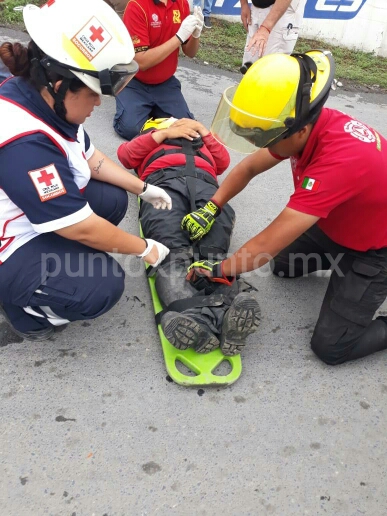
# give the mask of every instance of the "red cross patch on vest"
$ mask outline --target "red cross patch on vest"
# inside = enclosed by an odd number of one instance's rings
[[[41,201],[44,202],[67,193],[59,174],[54,164],[47,165],[48,166],[28,172],[29,175],[37,191]]]

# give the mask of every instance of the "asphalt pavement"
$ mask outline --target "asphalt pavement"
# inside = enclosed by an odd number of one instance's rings
[[[257,333],[250,337],[242,356],[244,372],[236,383],[227,387],[193,389],[177,385],[168,379],[154,320],[150,294],[141,262],[133,257],[117,257],[127,272],[126,289],[120,301],[109,313],[94,321],[73,323],[49,342],[36,344],[17,338],[0,317],[0,516],[130,516],[134,515],[203,516],[291,515],[384,516],[387,512],[386,476],[387,472],[387,397],[386,352],[337,367],[326,366],[313,355],[309,342],[329,278],[321,274],[286,282],[265,271],[246,275],[258,290],[263,320]],[[284,162],[271,171],[256,178],[231,202],[237,216],[231,252],[260,231],[282,210],[293,189],[289,164]],[[197,119],[209,126],[224,88],[239,82],[240,76],[182,59],[178,73],[185,96]],[[386,118],[387,95],[349,92],[340,89],[332,93],[327,105],[348,112],[387,135]],[[113,131],[114,100],[106,98],[85,125],[95,146],[116,160],[116,149],[122,141]],[[128,213],[121,227],[138,235],[137,199],[130,195]],[[19,33],[0,29],[2,36],[19,37]],[[242,158],[232,153],[232,166]],[[387,314],[386,303],[378,313]]]

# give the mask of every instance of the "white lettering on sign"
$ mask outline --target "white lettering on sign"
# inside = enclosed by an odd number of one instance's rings
[[[346,0],[344,5],[341,5],[343,0],[336,0],[338,4],[334,5],[331,0],[317,0],[315,8],[316,10],[325,11],[332,11],[351,12],[355,12],[359,10],[362,4],[363,0]],[[352,2],[348,5],[348,1]]]

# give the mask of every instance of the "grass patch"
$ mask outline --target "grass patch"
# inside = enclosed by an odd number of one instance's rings
[[[7,25],[18,24],[22,24],[23,20],[22,11],[14,11],[14,7],[24,6],[30,4],[42,5],[44,2],[40,0],[6,0],[2,1],[0,0],[0,23]]]
[[[322,48],[331,50],[334,56],[336,64],[336,78],[345,84],[349,82],[362,86],[375,87],[377,84],[376,90],[387,91],[387,58],[379,57],[369,53],[354,51],[341,47],[335,47],[321,41],[299,38],[294,51],[301,52],[315,48]],[[234,23],[212,17],[213,28],[211,30],[203,29],[200,47],[195,59],[226,70],[238,72],[241,64],[246,38],[246,33],[241,23]],[[21,6],[31,3],[41,6],[46,0],[0,0],[0,24],[11,25],[19,25],[23,23],[21,11],[13,11],[14,7]]]
[[[330,49],[336,61],[336,78],[344,83],[348,81],[370,87],[377,85],[381,89],[387,91],[387,58],[379,57],[371,53],[350,50],[342,47],[331,46],[327,43],[322,41],[299,38],[295,48],[295,52],[303,52],[315,48]],[[218,19],[212,18],[213,29],[209,30],[203,29],[200,47],[196,58],[200,61],[205,61],[209,64],[227,70],[238,72],[241,64],[246,38],[246,33],[241,23],[233,23]]]

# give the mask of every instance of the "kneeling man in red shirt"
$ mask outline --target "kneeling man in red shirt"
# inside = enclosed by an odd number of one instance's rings
[[[311,341],[312,350],[327,364],[334,365],[359,358],[387,348],[387,317],[373,317],[387,296],[387,140],[374,129],[344,113],[323,107],[329,93],[334,75],[334,61],[329,51],[311,51],[304,54],[274,54],[263,57],[251,67],[238,85],[225,91],[211,128],[227,145],[246,152],[248,146],[261,148],[240,162],[231,172],[213,196],[213,203],[221,207],[248,185],[253,177],[270,169],[283,160],[289,158],[293,172],[294,190],[285,208],[272,223],[227,259],[220,261],[194,263],[189,269],[189,278],[205,275],[213,281],[231,280],[237,274],[259,268],[272,258],[273,271],[278,277],[295,278],[320,270],[332,270],[328,287]],[[183,218],[183,227],[189,230],[193,241],[198,240],[212,228],[207,223],[198,219],[196,211]]]

